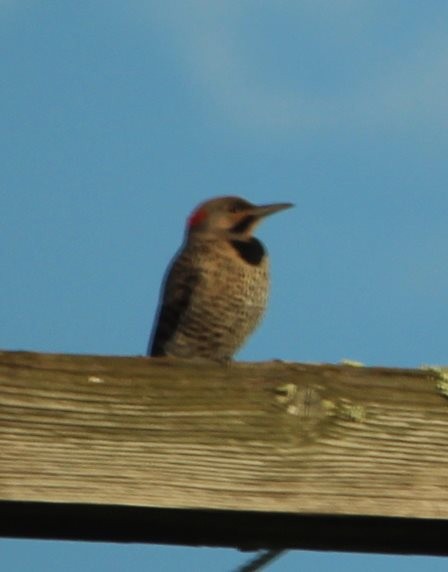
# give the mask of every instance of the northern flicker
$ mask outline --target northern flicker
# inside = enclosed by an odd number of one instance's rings
[[[268,256],[262,243],[252,235],[255,227],[266,216],[291,207],[291,203],[280,203],[257,206],[241,198],[231,196],[214,198],[199,205],[188,219],[184,244],[170,264],[162,287],[158,315],[155,322],[147,353],[151,356],[172,356],[180,358],[202,358],[223,362],[230,360],[261,320],[266,306],[269,288],[269,265]]]

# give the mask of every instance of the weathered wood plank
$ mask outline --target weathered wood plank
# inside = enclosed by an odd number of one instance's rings
[[[55,355],[0,351],[0,501],[26,501],[118,505],[178,509],[210,509],[328,515],[349,515],[448,519],[448,403],[436,374],[430,371],[280,363],[238,364],[226,367],[174,363],[161,359]]]

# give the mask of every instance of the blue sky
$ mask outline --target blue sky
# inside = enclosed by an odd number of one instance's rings
[[[346,357],[374,365],[409,366],[446,363],[448,204],[448,58],[447,3],[441,1],[411,2],[403,0],[195,1],[96,0],[89,2],[30,0],[0,0],[0,140],[1,280],[0,348],[72,353],[142,354],[145,350],[165,266],[181,242],[186,217],[198,202],[215,195],[236,194],[258,203],[292,200],[297,208],[269,219],[257,232],[271,252],[273,281],[270,306],[263,324],[238,356],[242,360],[280,359],[315,362],[337,362]],[[1,541],[2,558],[9,571],[140,570],[144,567],[171,572],[187,561],[192,569],[228,570],[246,559],[235,551],[98,544]],[[318,566],[319,570],[354,569],[441,570],[444,560],[294,552],[271,567],[279,572]]]

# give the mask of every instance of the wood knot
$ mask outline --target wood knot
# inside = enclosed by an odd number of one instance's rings
[[[276,388],[276,398],[277,402],[284,406],[288,414],[304,419],[312,420],[316,421],[324,417],[326,413],[322,398],[318,390],[313,387],[308,385],[299,387],[293,383],[289,383]]]

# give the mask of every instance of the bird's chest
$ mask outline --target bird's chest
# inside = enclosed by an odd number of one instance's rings
[[[264,309],[266,304],[269,286],[269,274],[267,256],[256,265],[250,264],[231,252],[224,251],[215,253],[200,263],[200,274],[203,293],[211,309],[215,308],[217,312],[236,316],[241,315],[246,319],[250,318],[257,319]]]

